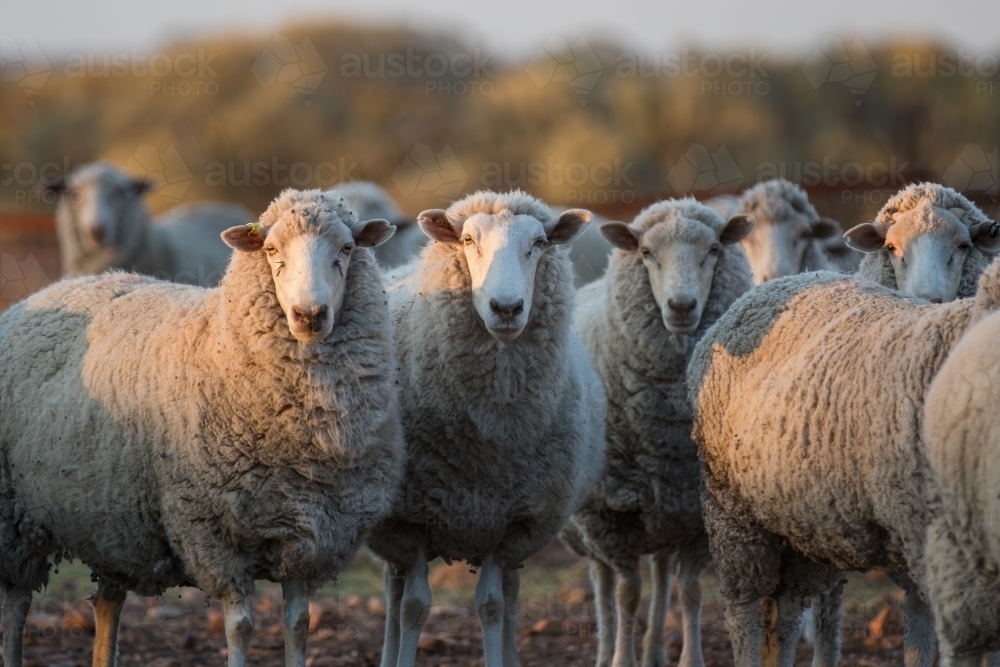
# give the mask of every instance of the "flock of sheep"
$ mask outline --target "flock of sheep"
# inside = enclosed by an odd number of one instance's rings
[[[889,200],[875,220],[849,229],[845,244],[865,254],[855,272],[836,223],[820,217],[799,186],[780,180],[758,184],[738,198],[663,200],[644,209],[634,221],[593,224],[587,210],[554,210],[524,192],[477,192],[408,224],[385,193],[371,183],[281,194],[257,221],[233,205],[195,205],[152,222],[139,195],[144,185],[99,162],[58,183],[57,229],[66,278],[0,314],[0,578],[6,667],[22,666],[22,635],[32,597],[62,558],[78,558],[94,572],[97,667],[116,665],[118,623],[127,590],[154,596],[173,586],[196,586],[222,601],[230,667],[243,667],[254,628],[251,601],[256,578],[281,582],[287,666],[305,667],[309,595],[345,568],[362,544],[385,560],[386,623],[381,667],[412,667],[431,603],[427,563],[438,557],[480,568],[474,603],[482,626],[486,667],[516,667],[519,566],[555,537],[589,560],[599,630],[598,667],[634,667],[641,557],[651,556],[652,596],[642,658],[644,667],[667,665],[664,631],[673,575],[678,574],[684,633],[680,667],[701,667],[701,573],[714,561],[737,667],[791,667],[806,607],[814,610],[815,667],[835,667],[839,660],[844,572],[885,569],[904,589],[906,667],[931,667],[937,636],[944,665],[996,664],[1000,525],[995,520],[1000,472],[996,386],[1000,386],[1000,261],[1000,226],[951,188],[925,183],[906,187]]]

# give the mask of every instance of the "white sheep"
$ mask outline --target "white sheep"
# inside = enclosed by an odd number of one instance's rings
[[[979,667],[984,656],[989,664],[996,664],[995,650],[1000,640],[997,625],[997,589],[1000,566],[1000,533],[996,521],[1000,480],[1000,425],[997,388],[1000,384],[1000,355],[996,345],[1000,331],[1000,313],[993,313],[969,329],[950,354],[928,390],[925,410],[924,439],[930,472],[928,488],[931,514],[925,551],[927,587],[936,622],[943,666]],[[993,263],[990,273],[1000,272],[1000,263]],[[977,293],[977,301],[982,305],[984,295]],[[995,307],[997,294],[993,294],[991,306]]]
[[[858,275],[909,295],[940,303],[971,296],[975,293],[978,278],[1000,249],[1000,224],[991,220],[969,200],[950,188],[930,182],[908,185],[886,202],[873,223],[859,224],[845,233],[848,245],[866,254],[858,270]]]
[[[738,214],[727,221],[710,208],[691,199],[658,202],[644,209],[630,225],[612,221],[601,226],[600,232],[615,248],[605,277],[579,292],[575,325],[596,364],[608,392],[608,450],[606,470],[595,492],[572,518],[562,537],[577,554],[590,557],[599,627],[598,667],[635,665],[634,633],[641,590],[639,559],[652,553],[653,590],[642,664],[646,667],[667,667],[664,630],[673,566],[679,560],[684,639],[680,667],[703,667],[700,632],[701,596],[700,577],[710,558],[699,502],[699,463],[691,436],[691,413],[686,392],[685,370],[694,344],[740,295],[752,287],[750,268],[739,244],[755,226],[751,218]]]
[[[405,218],[394,201],[386,191],[376,184],[368,181],[351,181],[336,185],[331,190],[344,196],[353,210],[357,213],[360,219],[387,219],[398,228],[396,232],[387,242],[374,249],[375,257],[381,267],[387,270],[399,267],[411,261],[428,242],[428,238],[412,218]]]
[[[694,435],[703,464],[703,507],[737,665],[792,665],[801,609],[811,596],[835,587],[845,570],[885,569],[905,590],[905,651],[907,667],[929,667],[933,659],[933,620],[921,587],[924,581],[925,482],[927,473],[920,434],[923,401],[930,381],[970,322],[976,298],[932,305],[854,276],[820,272],[784,278],[761,285],[736,302],[698,344],[687,373],[695,417]],[[1000,287],[1000,270],[983,274],[980,288],[986,294]]]
[[[83,165],[67,177],[46,187],[59,194],[55,216],[64,277],[97,274],[114,268],[133,271],[180,283],[213,286],[221,279],[232,252],[218,236],[229,227],[249,222],[253,217],[242,206],[220,202],[183,204],[152,220],[141,195],[151,186],[149,182],[128,176],[107,161]]]
[[[21,667],[21,634],[32,593],[46,584],[52,560],[75,557],[90,567],[98,584],[94,599],[97,627],[94,666],[115,665],[117,626],[126,590],[153,596],[174,585],[197,586],[222,600],[230,667],[242,667],[253,629],[251,596],[256,578],[283,584],[287,665],[304,667],[309,593],[348,564],[371,526],[386,515],[399,489],[404,450],[393,371],[394,357],[388,310],[380,273],[369,251],[393,232],[382,219],[361,224],[340,196],[286,190],[254,224],[232,227],[222,237],[237,250],[218,289],[172,284],[121,272],[64,280],[11,307],[0,319],[0,586],[6,592],[4,665]]]
[[[475,604],[483,630],[486,667],[516,667],[516,622],[520,564],[554,538],[600,475],[605,445],[603,387],[581,341],[571,329],[574,289],[571,264],[562,246],[576,238],[591,219],[587,211],[569,210],[556,217],[545,204],[518,190],[503,194],[479,191],[456,202],[447,210],[423,211],[417,221],[433,242],[418,261],[397,273],[404,278],[390,289],[390,307],[395,324],[403,423],[409,456],[403,494],[390,519],[372,532],[368,548],[386,560],[387,617],[382,667],[413,666],[419,635],[429,613],[428,562],[436,557],[464,561],[481,568]]]

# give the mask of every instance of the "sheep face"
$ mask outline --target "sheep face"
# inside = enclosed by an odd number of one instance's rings
[[[946,209],[925,202],[916,208],[891,214],[894,223],[886,227],[870,223],[855,226],[845,234],[849,246],[863,252],[887,252],[890,259],[898,288],[909,296],[920,298],[936,303],[952,301],[957,297],[965,260],[973,243],[988,254],[1000,249],[1000,228],[993,222],[979,223],[971,228],[961,220],[966,211],[960,208]]]
[[[530,215],[502,211],[495,213],[477,213],[460,222],[450,220],[444,210],[425,211],[417,218],[421,228],[435,241],[454,245],[462,255],[469,272],[473,305],[490,334],[500,341],[514,341],[528,324],[532,303],[536,270],[543,255],[553,246],[570,242],[583,232],[591,217],[590,212],[570,209],[562,213],[558,219],[546,225]]]
[[[839,231],[839,227],[835,222],[822,218],[814,220],[804,212],[794,211],[791,215],[782,219],[770,220],[755,216],[757,223],[753,231],[741,242],[751,268],[754,284],[757,285],[773,279],[802,272],[804,257],[809,244],[815,239],[823,239],[831,237]]]
[[[47,190],[62,194],[57,205],[57,216],[62,224],[69,225],[80,248],[86,255],[93,255],[105,249],[124,246],[135,230],[127,228],[125,221],[134,218],[128,214],[128,208],[144,206],[140,194],[149,188],[147,183],[122,174],[107,163],[95,163],[82,168],[66,179],[62,179],[48,186]]]
[[[266,257],[278,302],[286,318],[290,332],[300,342],[306,344],[321,342],[329,336],[342,308],[349,265],[354,247],[374,247],[388,239],[396,229],[383,219],[363,222],[357,232],[338,220],[320,225],[301,225],[292,214],[265,228],[258,223],[230,228],[221,235],[226,244],[241,252],[262,252]]]
[[[679,218],[669,219],[653,226],[644,232],[640,232],[620,221],[603,224],[599,230],[610,243],[623,251],[638,254],[645,269],[654,300],[660,310],[664,327],[671,333],[677,335],[690,335],[696,331],[711,290],[716,265],[723,246],[738,243],[750,233],[755,224],[748,216],[739,215],[730,219],[719,234],[701,221]]]

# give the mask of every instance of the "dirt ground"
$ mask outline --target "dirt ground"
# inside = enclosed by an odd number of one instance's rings
[[[554,544],[528,562],[523,570],[521,602],[519,609],[519,651],[523,667],[590,667],[595,660],[597,642],[591,589],[586,577],[586,563]],[[120,645],[121,667],[152,667],[225,666],[226,647],[219,604],[193,589],[178,589],[157,598],[129,597],[123,617]],[[385,610],[381,594],[381,565],[362,553],[337,584],[322,588],[310,608],[309,667],[373,667],[379,664]],[[94,621],[86,598],[90,591],[89,572],[80,564],[63,564],[43,596],[36,596],[25,638],[26,667],[87,667],[90,663]],[[435,603],[420,643],[417,665],[450,667],[482,665],[481,633],[472,604],[476,576],[464,565],[446,566],[439,562],[432,565],[431,580]],[[882,575],[851,576],[845,593],[844,664],[868,667],[902,663],[902,633],[898,591]],[[280,621],[280,587],[262,582],[257,593],[254,636],[248,663],[257,667],[283,666],[283,642]],[[732,664],[732,654],[714,582],[709,574],[706,578],[703,629],[706,667],[724,667]],[[679,608],[675,601],[667,623],[668,656],[674,664],[680,655]],[[811,663],[811,647],[800,642],[795,666],[806,667]],[[639,612],[645,617],[645,601]]]

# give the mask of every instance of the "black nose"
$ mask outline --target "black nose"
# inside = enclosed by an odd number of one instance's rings
[[[328,316],[328,307],[325,305],[309,308],[305,308],[297,306],[292,306],[292,317],[296,323],[314,332],[322,328]]]
[[[523,310],[524,300],[520,299],[515,302],[502,303],[494,299],[490,299],[490,306],[493,313],[502,319],[512,319],[520,315]]]
[[[697,299],[674,299],[670,298],[667,303],[670,309],[679,315],[688,315],[697,307]]]
[[[930,302],[934,304],[938,304],[942,303],[942,299],[939,297],[935,297],[930,299]]]

